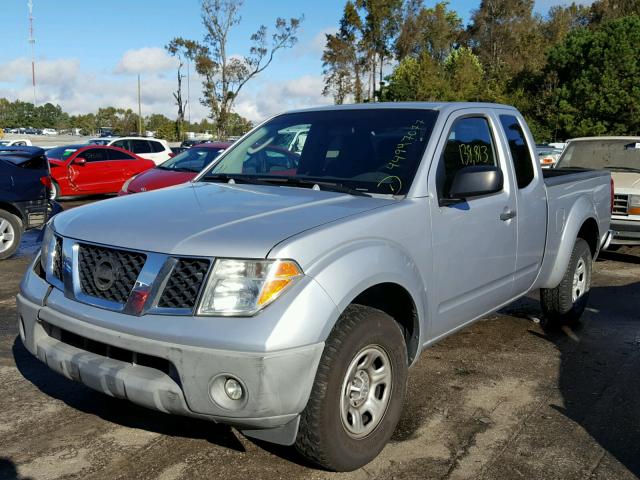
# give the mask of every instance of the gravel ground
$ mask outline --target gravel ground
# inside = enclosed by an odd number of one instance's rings
[[[298,479],[306,478],[377,479],[632,479],[640,475],[640,293],[640,248],[605,254],[596,264],[590,306],[580,326],[546,333],[537,322],[540,311],[535,297],[524,299],[454,335],[424,353],[410,374],[408,401],[394,438],[377,459],[361,470],[346,474],[333,474],[314,469],[287,449],[249,440],[232,429],[210,423],[158,413],[100,394],[55,374],[28,353],[17,337],[15,296],[20,278],[38,245],[37,232],[28,233],[18,255],[0,265],[0,479],[115,478],[153,478],[164,479],[223,478]],[[82,202],[64,202],[67,209]]]

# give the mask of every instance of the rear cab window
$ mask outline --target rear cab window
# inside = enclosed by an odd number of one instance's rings
[[[517,118],[511,115],[500,115],[500,121],[507,139],[516,176],[518,188],[522,189],[528,186],[534,178],[534,171],[533,160],[530,153],[530,149],[523,130]]]

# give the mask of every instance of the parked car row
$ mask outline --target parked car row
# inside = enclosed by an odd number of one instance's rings
[[[19,127],[21,128],[4,128],[5,133],[19,134],[36,135],[57,135],[58,131],[54,129],[50,128],[25,128]]]

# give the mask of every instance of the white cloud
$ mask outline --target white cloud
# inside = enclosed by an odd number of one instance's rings
[[[331,27],[326,27],[317,32],[310,40],[304,42],[300,42],[293,48],[292,53],[293,56],[310,56],[316,58],[320,58],[326,45],[326,34],[335,34],[337,30],[335,26],[329,26]]]
[[[57,60],[38,59],[35,68],[36,81],[38,84],[58,86],[68,85],[76,80],[79,72],[80,62],[76,59],[55,59]],[[25,57],[19,57],[4,64],[0,64],[0,81],[7,82],[22,82],[26,81],[31,82],[31,60]]]
[[[297,78],[282,82],[262,82],[250,91],[241,92],[235,106],[235,110],[241,115],[255,122],[259,122],[279,113],[289,110],[330,104],[332,99],[322,96],[323,80],[321,76],[305,75]]]
[[[81,114],[95,112],[101,107],[112,106],[137,110],[137,79],[129,74],[114,73],[119,70],[107,67],[100,71],[83,68],[78,59],[61,58],[54,60],[36,60],[37,96],[38,104],[49,102],[60,105],[63,110],[71,114]],[[234,106],[235,111],[254,122],[259,122],[283,111],[331,103],[330,99],[321,95],[323,84],[321,75],[304,75],[284,81],[271,80],[267,74],[250,82],[241,92]],[[174,72],[148,71],[141,76],[142,112],[144,116],[159,112],[171,118],[176,118],[177,109],[172,93],[178,87]],[[20,57],[0,65],[0,96],[13,100],[32,101],[33,95],[31,84],[31,65],[29,59]],[[209,110],[200,104],[201,90],[201,78],[192,71],[191,78],[191,120],[198,121],[208,116]],[[187,96],[187,85],[183,80],[183,97]],[[131,55],[124,54],[123,58],[132,59]]]
[[[165,72],[177,68],[178,60],[167,53],[164,49],[157,47],[147,47],[138,49],[126,51],[115,69],[115,73],[133,74],[155,72]]]

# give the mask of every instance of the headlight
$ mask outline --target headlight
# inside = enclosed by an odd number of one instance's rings
[[[640,215],[640,195],[629,195],[628,214],[635,215]]]
[[[49,265],[51,260],[51,256],[54,247],[54,243],[53,218],[46,223],[42,241],[41,245],[40,256],[40,263],[43,271],[45,272],[50,271]]]
[[[198,309],[198,315],[251,315],[257,312],[273,301],[303,276],[301,269],[293,260],[255,260],[217,259],[208,281]]]
[[[128,188],[131,182],[135,179],[137,175],[132,176],[132,177],[125,181],[121,188],[121,191],[125,193],[128,193]]]

